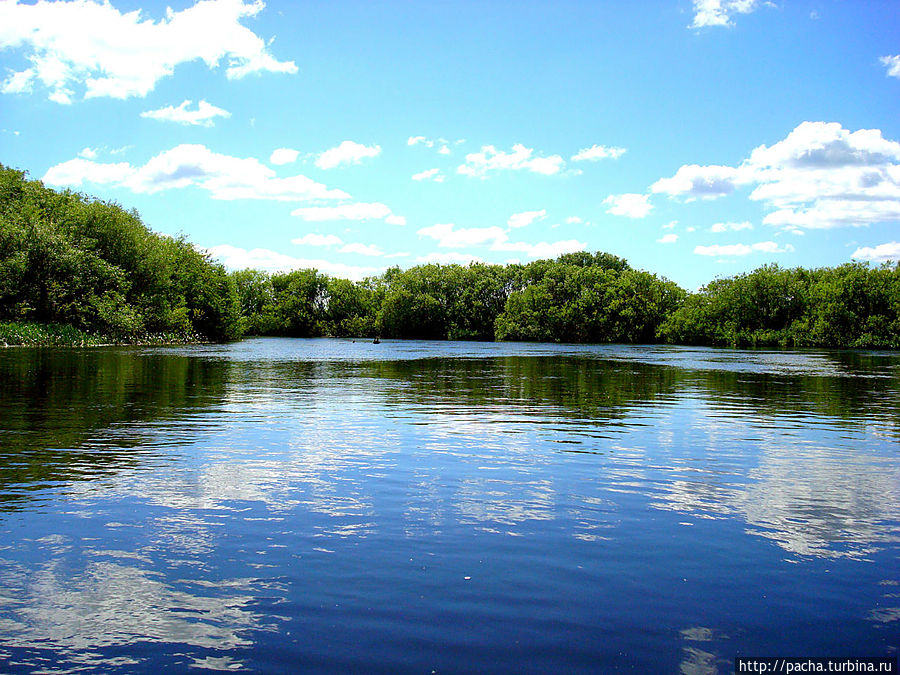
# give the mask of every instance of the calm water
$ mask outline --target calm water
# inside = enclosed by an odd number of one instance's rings
[[[263,339],[222,346],[140,349],[0,350],[0,672],[181,672],[191,668],[274,673],[731,673],[736,655],[895,656],[900,645],[900,354],[869,352],[760,352],[654,347],[528,345]]]

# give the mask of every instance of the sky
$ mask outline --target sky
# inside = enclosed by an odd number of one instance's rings
[[[573,251],[607,251],[693,291],[714,279],[748,272],[764,264],[809,268],[900,259],[900,4],[894,0],[762,0],[424,1],[336,0],[332,2],[209,0],[162,3],[130,0],[0,1],[0,161],[56,189],[69,189],[136,210],[153,231],[185,237],[231,269],[285,270],[312,267],[330,275],[354,279],[424,263],[525,262]]]

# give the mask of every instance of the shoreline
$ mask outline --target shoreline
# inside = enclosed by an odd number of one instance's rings
[[[154,346],[206,344],[210,342],[197,336],[166,334],[140,336],[132,339],[118,339],[108,335],[93,334],[65,324],[29,322],[0,322],[0,348],[23,347],[55,347],[78,348],[136,346]]]

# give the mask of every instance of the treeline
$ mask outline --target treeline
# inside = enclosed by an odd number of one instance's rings
[[[274,274],[251,270],[228,273],[183,238],[174,239],[150,232],[134,212],[71,192],[56,192],[14,170],[0,167],[0,322],[56,323],[125,341],[139,341],[152,334],[181,339],[231,340],[247,335],[366,337],[574,342],[668,343],[731,346],[900,348],[900,265],[888,264],[873,268],[863,262],[813,270],[767,265],[747,274],[716,280],[692,294],[650,272],[632,269],[626,261],[608,253],[573,253],[525,264],[420,265],[405,270],[395,267],[378,276],[355,282],[306,269]]]
[[[889,262],[873,269],[867,263],[855,262],[832,268],[807,269],[801,268],[785,269],[773,264],[761,267],[749,273],[714,281],[686,298],[679,308],[659,327],[658,336],[661,341],[680,344],[750,346],[865,348],[900,348],[900,265]]]
[[[228,340],[240,337],[240,318],[234,284],[222,266],[215,264],[183,238],[171,238],[149,231],[136,213],[68,191],[60,192],[46,188],[38,181],[26,181],[25,173],[0,166],[0,321],[66,325],[118,341],[139,341],[151,336],[163,336],[173,340]]]
[[[680,306],[686,295],[677,285],[647,272],[634,270],[622,259],[607,253],[570,253],[555,259],[503,266],[474,263],[468,266],[428,264],[407,269],[391,268],[382,275],[355,283],[306,270],[271,275],[251,270],[233,273],[247,334],[295,336],[352,336],[425,339],[519,340],[569,342],[652,342],[663,320]]]

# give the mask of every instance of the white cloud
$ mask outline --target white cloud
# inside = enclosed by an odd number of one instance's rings
[[[204,100],[199,101],[196,111],[187,110],[192,100],[185,100],[178,107],[170,106],[159,109],[142,112],[141,117],[154,119],[162,121],[169,121],[187,125],[213,127],[213,119],[217,117],[230,118],[232,113],[212,105]]]
[[[881,63],[886,66],[888,76],[900,78],[900,55],[894,55],[890,56],[884,56],[880,58]]]
[[[444,181],[445,177],[438,168],[432,168],[413,175],[411,180],[420,181],[429,180],[440,183]]]
[[[483,146],[479,152],[466,155],[466,162],[457,168],[457,173],[480,178],[486,178],[489,172],[503,170],[524,170],[545,175],[558,174],[565,165],[565,161],[558,154],[547,157],[533,156],[534,150],[527,148],[521,144],[515,144],[509,153],[497,150],[493,145]]]
[[[13,94],[22,93],[30,93],[33,89],[35,74],[31,68],[20,72],[14,72],[4,81],[0,87],[0,92]]]
[[[852,258],[868,260],[879,262],[894,261],[900,261],[900,242],[893,241],[872,247],[860,247],[852,254]]]
[[[673,233],[669,233],[664,235],[660,238],[655,241],[665,244],[674,243],[678,241],[678,235]]]
[[[51,167],[41,179],[47,184],[56,186],[77,187],[85,183],[122,185],[128,178],[134,175],[135,170],[129,163],[98,163],[88,159],[78,158]]]
[[[452,142],[445,138],[431,139],[421,136],[410,136],[407,141],[407,146],[421,145],[428,148],[439,146],[438,154],[447,155],[451,154],[450,144],[457,145],[463,143],[465,139],[460,139]]]
[[[384,252],[374,245],[369,245],[358,243],[351,243],[343,246],[339,251],[341,253],[354,253],[367,256],[382,256]]]
[[[321,206],[303,207],[293,210],[290,215],[297,216],[307,221],[320,222],[340,220],[385,220],[388,224],[403,225],[407,222],[403,217],[394,215],[389,207],[382,203],[351,203],[330,207]]]
[[[569,216],[571,217],[567,217],[565,222],[568,224],[580,224],[584,222],[583,219],[577,216]]]
[[[653,207],[649,202],[649,196],[642,194],[627,193],[618,195],[609,195],[602,203],[608,206],[607,213],[637,219],[643,218],[649,214]]]
[[[33,67],[10,75],[1,87],[5,93],[25,93],[38,82],[50,90],[49,99],[63,103],[71,102],[74,87],[84,87],[84,98],[99,97],[127,98],[146,95],[165,77],[172,75],[177,65],[201,60],[210,68],[217,68],[222,61],[227,62],[226,75],[230,79],[261,72],[297,73],[297,68],[293,61],[280,62],[269,53],[263,39],[241,24],[242,20],[256,15],[265,7],[262,1],[226,0],[205,0],[181,11],[167,10],[166,18],[156,21],[144,17],[140,10],[122,13],[107,2],[76,0],[70,2],[39,2],[31,6],[14,2],[0,2],[0,48],[22,48]]]
[[[281,272],[299,269],[314,269],[332,276],[354,280],[359,280],[379,272],[379,268],[353,266],[321,259],[312,259],[298,258],[279,253],[268,249],[256,248],[249,251],[241,248],[223,244],[206,249],[209,254],[230,269],[254,269],[272,272]]]
[[[239,158],[216,153],[201,145],[183,144],[159,154],[139,168],[126,163],[105,164],[83,159],[74,159],[52,167],[44,175],[43,180],[50,185],[76,187],[90,183],[126,188],[138,193],[155,193],[163,190],[196,187],[209,191],[214,199],[228,200],[245,199],[259,199],[281,201],[296,201],[348,199],[350,195],[340,190],[329,188],[302,175],[285,178],[277,178],[274,171],[253,158]]]
[[[492,250],[524,253],[526,257],[535,258],[555,258],[565,253],[581,251],[586,250],[586,243],[575,240],[564,240],[553,242],[540,242],[533,244],[522,242],[499,242],[492,246]]]
[[[502,228],[496,226],[481,228],[457,228],[452,224],[437,224],[419,230],[418,234],[435,240],[440,248],[461,248],[477,246],[487,246],[493,251],[520,252],[531,258],[552,258],[564,253],[585,250],[586,243],[573,240],[531,243],[509,241],[508,232]]]
[[[879,129],[864,129],[853,132],[842,128],[840,123],[804,122],[799,125],[784,139],[769,147],[762,145],[754,149],[745,164],[753,170],[756,178],[768,179],[767,171],[782,171],[786,169],[807,170],[822,170],[843,168],[880,166],[900,159],[900,143],[884,139]]]
[[[653,193],[664,193],[671,197],[687,195],[687,202],[698,198],[707,200],[717,198],[734,192],[738,171],[732,167],[711,165],[712,166],[685,165],[680,167],[674,176],[657,180],[650,188]]]
[[[576,154],[571,157],[571,161],[596,161],[608,158],[617,159],[627,151],[626,148],[597,145],[579,150]]]
[[[341,165],[352,164],[357,164],[366,158],[378,156],[381,152],[381,147],[377,145],[373,146],[368,146],[351,141],[345,140],[339,145],[323,152],[319,156],[315,161],[315,165],[321,169],[331,169]]]
[[[460,248],[485,245],[490,243],[494,243],[507,240],[507,233],[503,228],[495,226],[480,228],[456,228],[454,224],[435,224],[435,225],[419,229],[417,235],[428,237],[435,240],[440,248]]]
[[[289,148],[278,148],[272,152],[269,160],[272,165],[283,165],[295,162],[299,155],[299,151]]]
[[[779,247],[776,242],[770,241],[751,244],[736,244],[724,245],[696,246],[694,250],[694,254],[708,256],[742,256],[757,252],[768,253],[780,253],[791,252],[795,249],[788,244],[783,247]]]
[[[762,5],[772,6],[772,3],[758,0],[694,0],[694,17],[690,28],[698,28],[712,26],[733,26],[732,15],[737,14],[747,14],[752,12]]]
[[[84,147],[78,154],[78,156],[85,159],[92,160],[97,158],[98,154],[97,150],[89,147]]]
[[[70,105],[72,102],[72,98],[73,93],[67,89],[58,89],[48,94],[48,99],[56,103],[63,105]]]
[[[861,227],[874,223],[891,221],[895,222],[900,221],[900,196],[894,200],[873,201],[857,200],[817,200],[815,204],[807,208],[791,208],[781,209],[768,214],[763,219],[764,224],[783,228],[830,229],[840,227]]]
[[[677,225],[678,221],[674,220],[661,226],[663,230],[669,230],[674,229]]]
[[[760,145],[737,167],[684,165],[672,178],[662,179],[651,185],[652,192],[663,192],[672,197],[714,198],[726,195],[743,185],[755,186],[748,198],[763,202],[773,211],[762,219],[765,224],[787,228],[825,229],[900,220],[900,143],[883,138],[881,130],[874,129],[851,132],[837,123],[803,122],[782,140],[770,146]]]
[[[317,233],[310,233],[301,237],[291,240],[291,243],[298,245],[315,246],[331,246],[343,244],[343,241],[337,236],[332,234],[324,235]]]
[[[484,262],[481,258],[472,255],[455,252],[442,252],[438,253],[432,253],[416,258],[416,263],[431,264],[441,264],[445,265],[454,264],[467,265],[474,262]]]
[[[292,244],[311,246],[325,246],[327,247],[340,245],[339,253],[354,253],[369,256],[384,256],[383,251],[376,246],[358,243],[349,243],[345,244],[340,237],[332,234],[324,235],[316,233],[310,233],[292,240]]]
[[[537,221],[542,220],[546,217],[546,209],[521,212],[511,215],[507,222],[508,227],[513,228],[519,228],[527,226]]]
[[[710,228],[710,232],[717,233],[721,233],[731,231],[739,231],[753,228],[752,224],[746,220],[742,222],[733,222],[715,223]]]

